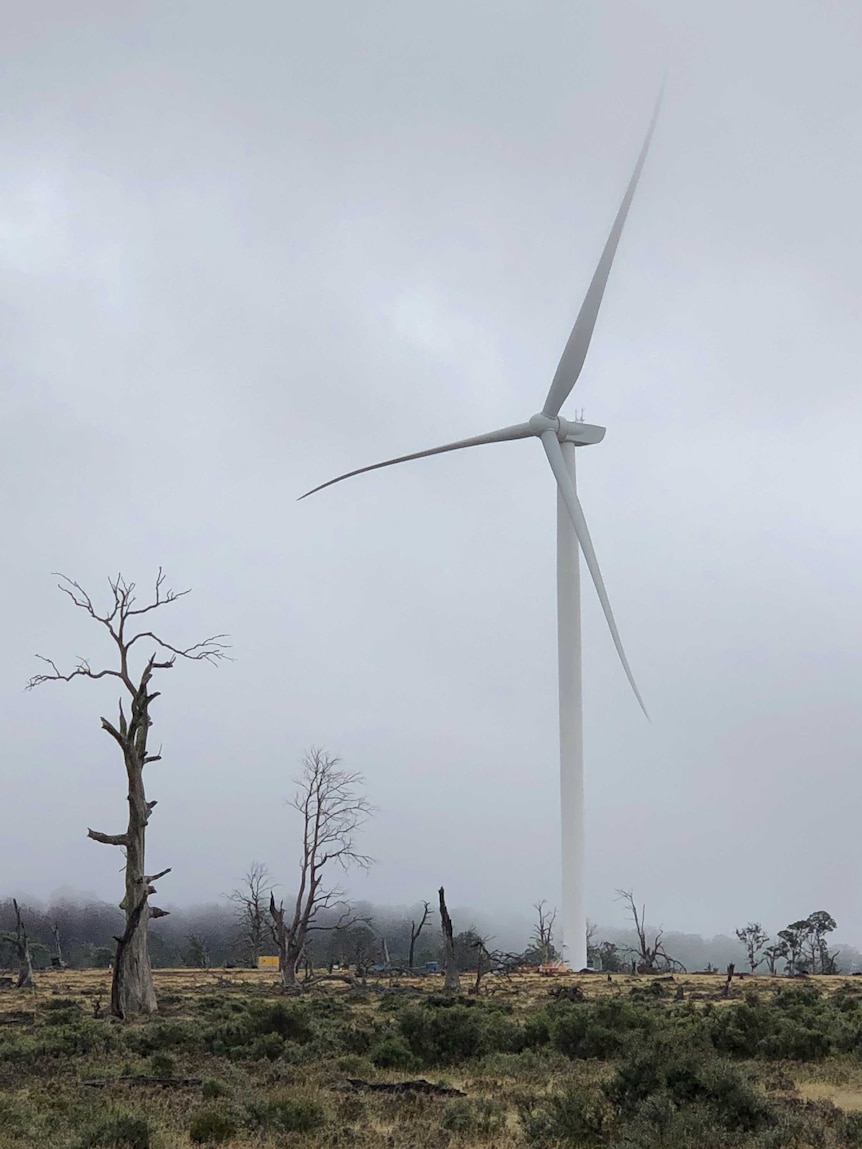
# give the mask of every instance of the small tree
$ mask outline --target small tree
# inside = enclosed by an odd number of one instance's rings
[[[791,924],[784,929],[778,932],[778,937],[785,946],[785,954],[787,973],[793,975],[804,971],[804,956],[805,945],[810,933],[810,925],[807,919],[803,919]]]
[[[616,973],[625,972],[626,968],[626,964],[616,944],[608,941],[602,941],[598,947],[599,968],[603,971],[610,973]]]
[[[637,948],[631,951],[639,957],[638,968],[640,972],[653,972],[657,969],[677,968],[683,970],[681,963],[667,955],[662,943],[663,929],[659,929],[655,934],[653,940],[649,941],[646,928],[645,905],[638,911],[632,891],[616,890],[617,896],[627,904],[634,924],[638,942]]]
[[[429,901],[424,901],[422,916],[417,925],[416,921],[411,921],[411,926],[408,961],[408,969],[413,969],[416,943],[429,917],[431,907]]]
[[[830,972],[834,969],[836,954],[829,955],[826,936],[837,928],[835,920],[827,911],[814,911],[807,919],[808,930],[805,940],[805,951],[810,963],[811,972],[824,974]]]
[[[236,943],[241,960],[253,967],[257,966],[258,959],[271,939],[271,923],[267,917],[268,897],[273,887],[267,866],[259,862],[252,862],[243,877],[241,886],[224,896],[234,905],[238,926]]]
[[[37,655],[51,670],[31,677],[28,689],[49,681],[69,681],[80,677],[89,679],[116,678],[129,698],[130,713],[127,718],[121,695],[117,724],[103,717],[100,723],[122,752],[127,781],[128,827],[116,835],[88,829],[88,837],[97,842],[122,848],[125,859],[125,893],[120,905],[126,915],[123,935],[116,937],[117,949],[113,967],[110,1013],[121,1019],[134,1014],[156,1012],[157,1006],[147,941],[148,922],[167,913],[147,901],[155,891],[154,882],[170,872],[170,867],[151,875],[146,873],[145,850],[146,829],[156,802],[145,797],[144,767],[161,759],[161,754],[149,752],[149,735],[153,721],[149,709],[160,692],[150,689],[154,672],[173,668],[177,658],[214,663],[226,657],[225,635],[216,635],[187,647],[175,647],[150,630],[140,629],[142,616],[173,603],[188,593],[164,588],[164,574],[159,567],[152,601],[138,606],[134,582],[127,582],[121,574],[109,581],[112,600],[102,614],[98,612],[89,594],[76,582],[61,574],[59,588],[74,604],[107,630],[118,658],[117,666],[94,671],[86,659],[80,659],[72,672],[63,675],[52,660]],[[139,674],[132,671],[135,644],[143,641],[154,649]]]
[[[553,931],[557,912],[555,907],[551,912],[546,909],[546,901],[543,899],[534,904],[537,915],[537,919],[530,940],[535,948],[539,951],[541,963],[546,964],[557,958],[558,954],[553,944]]]
[[[786,941],[781,940],[764,949],[763,955],[767,965],[770,975],[775,975],[777,962],[788,958],[788,947]]]
[[[763,962],[763,957],[758,957],[765,945],[769,941],[769,937],[763,929],[760,923],[750,923],[744,927],[737,928],[735,932],[737,937],[746,947],[750,969],[752,973]]]
[[[193,933],[186,938],[187,946],[182,956],[184,965],[189,968],[202,969],[210,968],[211,963],[208,945],[206,939],[199,934]]]
[[[354,837],[356,831],[366,822],[372,811],[369,801],[356,790],[364,782],[360,774],[339,769],[339,759],[318,748],[311,748],[304,757],[302,775],[296,780],[298,788],[294,798],[287,803],[301,814],[303,826],[299,884],[292,912],[286,917],[283,900],[277,905],[270,891],[270,911],[279,952],[279,964],[284,988],[296,988],[297,972],[309,932],[325,929],[344,929],[360,920],[353,912],[342,889],[325,883],[325,875],[337,864],[344,872],[354,864],[366,870],[372,863],[372,858],[357,852]],[[322,921],[320,915],[332,910],[338,911],[334,921]]]
[[[17,900],[13,897],[13,905],[16,919],[15,946],[19,968],[17,983],[17,988],[33,988],[33,972],[31,952],[29,939]]]

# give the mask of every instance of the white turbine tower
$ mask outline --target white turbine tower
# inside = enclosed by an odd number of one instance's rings
[[[533,415],[527,422],[367,466],[341,475],[307,492],[302,498],[353,476],[420,458],[481,445],[537,437],[541,442],[557,483],[557,583],[562,843],[562,934],[564,959],[574,970],[586,965],[586,921],[584,891],[584,813],[579,562],[579,547],[593,581],[623,670],[645,715],[647,711],[633,675],[620,638],[576,488],[575,477],[575,448],[600,442],[606,433],[603,427],[566,420],[558,414],[581,374],[618,244],[646,157],[658,115],[658,103],[636,164],[597,267],[558,366],[541,413]]]

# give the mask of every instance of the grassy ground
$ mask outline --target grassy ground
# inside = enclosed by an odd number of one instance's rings
[[[731,999],[721,998],[722,977],[678,975],[673,981],[615,975],[485,978],[480,996],[453,1003],[437,978],[376,982],[362,988],[327,982],[298,999],[286,998],[269,972],[157,970],[160,1017],[122,1025],[102,1017],[110,995],[108,971],[50,971],[39,974],[36,991],[0,991],[0,1149],[34,1145],[71,1149],[177,1149],[194,1145],[344,1147],[363,1149],[525,1149],[530,1146],[606,1146],[610,1149],[695,1146],[704,1149],[862,1145],[862,979],[816,978],[797,984],[766,977],[734,981]],[[384,1093],[361,1086],[419,1079],[463,1094]],[[183,1083],[149,1084],[144,1078],[181,1079]]]

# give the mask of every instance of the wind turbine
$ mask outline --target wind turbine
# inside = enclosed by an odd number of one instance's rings
[[[633,172],[586,295],[562,355],[541,412],[522,423],[363,467],[336,477],[305,493],[301,499],[358,474],[442,453],[483,445],[537,437],[541,442],[557,484],[557,590],[562,849],[562,927],[564,959],[575,970],[586,965],[586,921],[584,891],[584,826],[583,735],[579,547],[591,576],[622,667],[644,714],[649,717],[626,656],[576,489],[575,474],[575,449],[602,441],[606,428],[564,419],[559,413],[581,374],[620,237],[645,162],[659,112],[660,96]]]

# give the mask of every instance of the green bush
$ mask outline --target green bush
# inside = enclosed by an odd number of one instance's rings
[[[276,1033],[287,1041],[303,1044],[312,1040],[314,1032],[304,1009],[299,1006],[290,1006],[282,1002],[269,1003],[253,1006],[249,1013],[249,1018],[254,1032],[260,1035]]]
[[[417,1060],[401,1034],[389,1034],[378,1043],[371,1054],[371,1061],[378,1068],[407,1070],[414,1069]]]
[[[620,1054],[632,1034],[644,1034],[657,1028],[656,1010],[618,998],[607,998],[584,1004],[560,1003],[547,1011],[547,1023],[552,1045],[571,1058],[586,1059],[591,1058],[610,1059]]]
[[[145,1056],[168,1049],[179,1049],[194,1050],[200,1047],[202,1035],[201,1028],[197,1022],[153,1020],[144,1027],[130,1031],[125,1035],[128,1048],[134,1052]]]
[[[282,1095],[269,1100],[253,1103],[247,1107],[246,1114],[247,1124],[266,1132],[292,1132],[303,1133],[318,1128],[325,1123],[325,1113],[318,1103],[311,1100]]]
[[[634,1044],[618,1062],[614,1076],[603,1087],[605,1093],[624,1118],[636,1117],[659,1126],[669,1113],[690,1106],[697,1106],[709,1113],[712,1124],[730,1130],[748,1132],[765,1127],[769,1122],[771,1109],[766,1100],[731,1062],[715,1056],[702,1039],[688,1041],[663,1034],[657,1039],[653,1038]],[[653,1110],[656,1116],[654,1120],[648,1117]]]
[[[605,1143],[614,1125],[614,1109],[599,1089],[575,1084],[554,1095],[537,1111],[527,1111],[522,1118],[528,1138],[541,1144],[576,1146],[581,1149]]]
[[[199,1110],[189,1121],[188,1129],[190,1140],[195,1143],[224,1142],[235,1136],[238,1130],[238,1124],[231,1115],[221,1110],[210,1108]]]
[[[276,1061],[285,1051],[285,1040],[277,1033],[267,1033],[255,1038],[249,1045],[241,1047],[242,1054],[252,1060],[265,1060]]]
[[[148,1121],[144,1118],[128,1114],[123,1114],[106,1119],[93,1127],[78,1141],[78,1149],[151,1149],[151,1129]]]
[[[151,1076],[167,1078],[174,1076],[176,1069],[176,1059],[172,1056],[164,1052],[156,1052],[150,1057],[148,1066]]]
[[[210,1078],[204,1080],[202,1084],[202,1097],[207,1100],[213,1099],[227,1095],[228,1089],[225,1083],[220,1080]]]
[[[426,1007],[406,1008],[398,1016],[398,1027],[410,1051],[419,1062],[428,1065],[453,1064],[494,1052],[516,1052],[525,1047],[524,1030],[493,1008],[476,1009],[460,1003],[442,1008]]]

